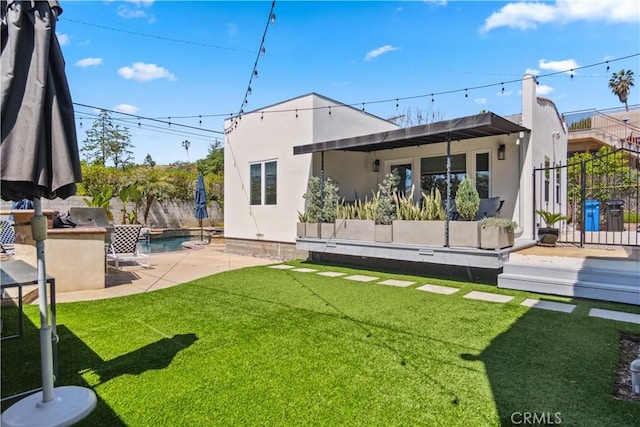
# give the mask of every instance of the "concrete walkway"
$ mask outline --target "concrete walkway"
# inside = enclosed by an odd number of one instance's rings
[[[152,268],[148,269],[138,266],[121,266],[121,272],[109,267],[109,273],[106,277],[106,287],[102,289],[66,292],[56,292],[56,303],[104,299],[148,292],[170,287],[214,274],[247,267],[274,264],[279,262],[272,259],[226,253],[224,244],[211,244],[201,248],[174,252],[151,254],[150,259]],[[37,292],[36,287],[30,288],[32,292]],[[38,302],[36,297],[32,303]]]

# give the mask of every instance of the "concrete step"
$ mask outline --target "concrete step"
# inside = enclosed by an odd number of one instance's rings
[[[545,294],[565,296],[640,305],[640,287],[637,283],[631,284],[607,283],[611,281],[595,281],[564,279],[545,275],[553,271],[546,272],[538,271],[536,275],[507,273],[504,272],[498,276],[498,287],[508,289],[520,290]]]
[[[592,267],[589,263],[583,264],[569,264],[535,263],[514,261],[510,261],[504,264],[503,273],[513,275],[540,277],[548,278],[553,280],[557,279],[573,281],[592,282],[599,282],[609,284],[615,284],[633,286],[640,288],[640,271],[636,262],[626,262],[622,265],[615,264],[611,265],[606,265],[598,264]]]

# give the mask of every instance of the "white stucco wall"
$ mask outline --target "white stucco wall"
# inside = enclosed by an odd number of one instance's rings
[[[545,164],[545,158],[549,159],[552,164],[566,164],[567,152],[568,132],[553,102],[547,99],[536,97],[536,83],[534,77],[528,74],[523,77],[522,86],[522,125],[531,129],[531,133],[521,141],[522,171],[520,178],[520,190],[516,209],[523,237],[535,239],[535,232],[534,221],[539,222],[534,214],[533,195],[533,170]],[[541,193],[538,179],[536,193],[536,207],[551,211],[566,213],[566,170],[562,169],[561,190],[562,197],[558,205],[553,199],[547,204],[540,204]],[[554,186],[555,174],[551,172],[552,186]],[[550,195],[551,200],[553,192],[551,188]]]
[[[320,155],[316,156],[312,169],[312,154],[294,156],[292,147],[324,141],[398,128],[387,121],[315,94],[310,94],[243,115],[236,128],[225,136],[225,201],[224,205],[225,237],[244,239],[256,239],[294,243],[298,212],[305,211],[305,195],[309,177],[320,172]],[[277,205],[250,205],[250,164],[277,160]],[[225,128],[231,126],[232,119],[225,121]],[[325,167],[329,167],[330,159],[325,158]]]

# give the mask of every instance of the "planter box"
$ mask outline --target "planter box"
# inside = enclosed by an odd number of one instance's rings
[[[481,226],[480,237],[480,247],[484,249],[500,249],[513,246],[514,244],[514,235],[513,231],[509,231],[506,227],[489,227]]]
[[[387,243],[391,243],[392,241],[393,230],[391,224],[375,224],[374,233],[374,238],[376,242]]]
[[[296,234],[297,238],[302,238],[306,237],[306,223],[302,222],[298,222],[297,224],[296,222]]]
[[[375,237],[375,222],[371,220],[343,219],[338,219],[336,225],[336,238],[339,239],[351,240],[370,241],[374,241]]]
[[[320,238],[325,239],[333,239],[335,236],[335,223],[321,223],[319,224],[320,228]]]
[[[305,222],[305,237],[310,238],[320,238],[320,224],[318,223],[311,223],[307,222],[306,224]]]
[[[445,246],[445,221],[419,221],[397,220],[393,222],[393,243],[420,244],[441,246]]]
[[[480,248],[480,230],[481,226],[479,221],[449,221],[449,247],[463,247]]]

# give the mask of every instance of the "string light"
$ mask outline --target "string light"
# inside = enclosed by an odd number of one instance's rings
[[[270,23],[275,25],[275,15],[274,10],[275,4],[275,0],[273,0],[271,6],[268,19],[263,33],[258,51],[249,80],[245,94],[242,102],[238,119],[233,121],[233,129],[237,128],[238,121],[241,120],[241,116],[243,112],[243,107],[248,104],[248,95],[252,93],[251,85],[253,79],[258,77],[258,72],[257,68],[260,57],[266,53],[266,49],[264,46],[266,36]]]

